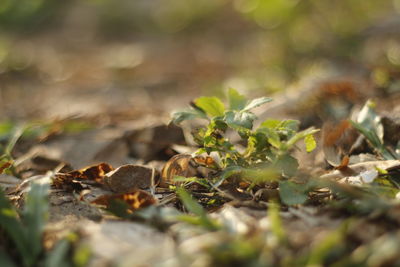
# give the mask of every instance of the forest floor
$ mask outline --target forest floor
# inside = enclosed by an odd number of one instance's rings
[[[267,119],[283,120],[292,119],[300,122],[298,131],[314,128],[321,130],[314,134],[316,148],[308,153],[307,142],[299,143],[288,151],[298,162],[295,172],[287,176],[288,161],[271,180],[264,168],[249,165],[228,175],[220,153],[198,156],[195,152],[199,147],[191,137],[192,129],[201,125],[198,121],[175,126],[172,122],[171,111],[185,108],[202,94],[210,95],[211,90],[200,90],[207,83],[225,79],[234,67],[220,62],[228,62],[229,54],[224,54],[223,46],[209,46],[205,39],[193,37],[180,41],[164,40],[161,45],[150,38],[126,42],[109,42],[96,46],[86,40],[63,41],[61,31],[58,38],[42,36],[28,40],[14,39],[15,49],[21,55],[14,60],[15,68],[0,74],[3,86],[0,92],[1,117],[0,134],[4,154],[1,163],[0,186],[18,210],[28,206],[26,198],[35,183],[48,184],[48,216],[42,238],[43,252],[39,257],[42,261],[47,253],[63,262],[70,254],[74,265],[103,266],[311,266],[400,266],[398,254],[400,250],[400,105],[399,72],[388,73],[386,84],[377,84],[371,71],[340,73],[334,71],[307,77],[284,91],[272,94],[273,101],[255,109],[255,127]],[[3,241],[0,248],[20,264],[24,252],[8,248]],[[249,146],[239,136],[229,133],[228,140],[238,148]],[[69,240],[71,247],[53,254],[61,240]],[[259,91],[244,92],[250,98],[264,97]],[[262,180],[250,171],[261,171]],[[78,239],[71,242],[71,233],[75,233]]]

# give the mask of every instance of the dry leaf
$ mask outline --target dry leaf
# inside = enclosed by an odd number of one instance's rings
[[[137,165],[129,164],[131,165],[124,165],[110,172],[105,175],[104,180],[111,190],[115,192],[122,193],[128,192],[134,189],[140,188],[141,189],[147,189],[153,186],[158,184],[159,180],[159,174],[154,168],[150,168],[145,166]]]
[[[82,184],[81,186],[80,181],[86,180],[93,181],[99,184],[104,184],[104,181],[103,181],[105,174],[113,170],[112,166],[106,163],[100,163],[100,164],[87,167],[82,169],[69,172],[64,174],[60,173],[56,175],[53,181],[53,186],[56,188],[68,190],[79,190],[83,189]]]
[[[12,167],[10,166],[14,163],[11,161],[7,161],[1,164],[0,165],[0,174],[2,174],[7,168]]]
[[[108,207],[112,202],[116,200],[120,200],[128,204],[130,210],[133,211],[142,208],[148,207],[148,206],[156,204],[156,199],[150,194],[145,191],[137,189],[127,193],[123,194],[105,195],[98,198],[91,202],[95,204],[104,205]]]
[[[106,163],[100,163],[100,164],[87,167],[80,170],[73,171],[66,173],[70,175],[75,179],[86,180],[90,180],[95,181],[99,183],[103,183],[103,179],[106,173],[107,173],[113,170],[112,166]]]
[[[351,177],[359,177],[360,183],[364,179],[368,180],[367,181],[371,180],[370,176],[375,172],[377,168],[389,171],[392,171],[400,169],[400,160],[387,160],[385,161],[375,161],[363,162],[351,165],[350,165],[344,170],[335,170],[321,176],[321,178],[327,179],[331,179],[343,181]],[[349,179],[354,181],[354,178]]]
[[[161,181],[160,185],[162,186],[166,186],[168,184],[173,184],[173,178],[176,176],[190,177],[195,176],[197,172],[196,171],[195,166],[193,166],[192,156],[188,154],[179,154],[174,156],[165,164],[161,174]]]

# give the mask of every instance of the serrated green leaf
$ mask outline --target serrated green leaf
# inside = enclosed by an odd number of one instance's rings
[[[289,149],[295,144],[302,139],[309,135],[311,135],[319,131],[319,129],[315,129],[312,127],[310,128],[309,128],[300,132],[299,132],[289,139],[286,144],[286,149]]]
[[[281,181],[279,184],[279,191],[280,197],[283,203],[287,205],[293,205],[304,204],[308,198],[308,187],[305,185],[297,184],[290,181]]]
[[[281,126],[282,121],[273,119],[268,119],[266,120],[260,124],[260,127],[269,128],[273,128],[271,129],[277,128],[280,124]]]
[[[257,98],[253,100],[252,100],[244,107],[243,111],[248,111],[259,106],[272,101],[272,98],[266,97],[260,97],[262,98]]]
[[[249,112],[243,112],[227,111],[225,114],[225,118],[226,122],[230,127],[234,129],[239,130],[242,128],[245,128],[251,130],[253,126],[253,123],[256,118],[256,117],[253,113]]]
[[[295,175],[297,171],[299,165],[297,159],[296,159],[288,154],[285,154],[278,157],[275,165],[277,168],[281,170],[283,176],[287,177],[291,177]]]
[[[294,131],[298,131],[299,129],[300,121],[296,120],[285,120],[283,121],[282,122],[281,127],[284,128]]]
[[[273,128],[259,128],[257,131],[265,134],[269,143],[276,148],[280,149],[281,143],[280,137],[276,130]]]
[[[236,174],[240,174],[243,170],[243,168],[238,166],[232,166],[225,168],[221,174],[219,179],[218,180],[213,186],[214,188],[218,188],[223,182],[224,181],[230,177]]]
[[[246,98],[242,95],[236,90],[232,88],[231,87],[228,91],[228,95],[229,107],[230,110],[241,110],[246,106],[246,102],[247,102]]]
[[[316,147],[316,142],[313,135],[311,134],[309,135],[308,135],[304,138],[304,142],[306,146],[306,151],[309,152],[313,151]]]
[[[205,114],[198,110],[192,109],[189,110],[172,112],[174,113],[171,114],[172,118],[172,122],[177,125],[186,120],[190,120],[198,118],[202,118],[207,119],[207,117]]]
[[[197,106],[206,112],[208,115],[213,116],[223,116],[225,111],[225,107],[221,100],[219,98],[215,97],[202,97],[198,98],[194,101],[196,106]]]
[[[279,179],[280,175],[279,171],[275,168],[269,165],[264,167],[252,168],[244,169],[242,173],[242,177],[247,179],[248,181],[252,181],[255,183],[253,184],[258,184],[262,182],[268,182],[275,181]]]

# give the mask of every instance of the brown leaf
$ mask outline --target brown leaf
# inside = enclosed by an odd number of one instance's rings
[[[106,173],[107,173],[113,170],[112,166],[106,163],[100,163],[100,164],[87,167],[80,170],[79,170],[68,172],[69,176],[70,174],[74,179],[89,180],[95,181],[99,183],[103,183],[103,179]]]
[[[112,201],[119,200],[124,202],[128,205],[130,210],[133,211],[156,204],[156,199],[150,194],[145,191],[137,189],[127,193],[122,194],[106,195],[102,196],[92,201],[92,203],[102,205],[104,205],[108,207],[112,202]]]
[[[141,189],[145,189],[149,188],[153,185],[158,184],[159,180],[159,174],[155,169],[144,166],[138,165],[128,164],[130,165],[124,165],[106,174],[104,178],[105,183],[109,186],[112,191],[120,193],[128,192],[134,189],[140,188]]]
[[[112,166],[106,163],[99,163],[101,164],[91,166],[78,170],[73,171],[63,174],[57,174],[53,180],[53,186],[56,188],[68,190],[80,190],[84,188],[80,183],[80,181],[85,180],[93,181],[99,184],[104,184],[104,178],[105,174],[113,170]]]
[[[371,171],[376,171],[376,167],[377,168],[393,172],[400,169],[400,160],[388,160],[384,161],[380,160],[381,161],[374,161],[362,162],[355,164],[350,165],[345,169],[337,169],[325,174],[320,177],[326,179],[339,180],[343,181],[350,177],[355,177],[359,176],[363,173]]]
[[[176,175],[177,176],[191,177],[196,175],[196,169],[193,167],[192,156],[188,154],[179,154],[174,156],[169,160],[167,162],[162,170],[161,175],[161,181],[160,186],[165,186],[168,184],[174,184],[173,179]]]
[[[1,164],[0,165],[0,174],[1,174],[8,168],[12,166],[13,162],[11,161],[7,161]]]

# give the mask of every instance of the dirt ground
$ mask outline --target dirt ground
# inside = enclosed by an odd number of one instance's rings
[[[398,172],[400,164],[399,159],[385,160],[370,148],[358,147],[345,167],[351,168],[350,174],[329,164],[336,157],[324,150],[326,133],[337,131],[341,120],[356,117],[368,99],[374,100],[379,118],[385,120],[386,142],[398,150],[400,118],[400,89],[398,65],[373,64],[382,54],[382,43],[392,43],[392,57],[399,59],[399,33],[395,26],[382,20],[365,32],[360,43],[366,57],[352,61],[319,61],[306,73],[279,83],[284,90],[258,88],[268,73],[260,71],[264,65],[263,50],[271,44],[262,39],[257,26],[236,15],[232,7],[224,9],[212,22],[186,33],[160,35],[140,32],[122,37],[106,37],[98,32],[99,23],[92,9],[86,5],[70,6],[59,24],[34,34],[9,34],[6,43],[10,49],[0,71],[0,120],[15,125],[31,122],[36,132],[31,136],[21,137],[12,152],[17,180],[7,174],[0,175],[0,184],[17,203],[22,200],[27,180],[54,179],[60,175],[104,162],[115,168],[128,164],[144,167],[116,176],[109,175],[108,190],[83,181],[83,190],[51,187],[49,198],[49,220],[46,226],[45,246],[49,251],[55,243],[72,232],[79,232],[82,244],[89,246],[92,256],[87,266],[232,266],[237,263],[246,266],[276,266],[297,258],[299,266],[323,265],[352,266],[351,262],[359,262],[361,266],[397,266],[400,246],[398,228],[400,224],[398,197],[381,209],[365,201],[367,208],[324,205],[315,200],[303,205],[282,205],[276,220],[268,199],[257,199],[254,194],[239,194],[232,199],[223,198],[222,205],[206,206],[209,216],[223,225],[225,230],[212,231],[175,219],[177,210],[185,211],[174,192],[153,186],[173,155],[193,153],[196,149],[190,141],[190,125],[180,128],[169,124],[172,111],[187,107],[192,100],[203,95],[223,95],[227,88],[235,87],[247,97],[271,96],[274,101],[253,111],[259,116],[258,124],[268,118],[300,120],[302,130],[312,126],[322,130],[315,135],[318,149],[308,154],[302,144],[293,152],[301,167],[296,178],[300,181],[323,175],[347,185],[350,178],[378,168]],[[106,212],[100,205],[93,205],[92,201],[111,192],[122,193],[132,187],[145,189],[157,201],[139,218],[124,219]],[[335,155],[342,153],[349,141],[342,131],[331,146]],[[247,73],[257,73],[259,81],[249,85]],[[124,180],[130,177],[146,184],[130,184]],[[321,196],[328,193],[322,190],[315,193]]]

